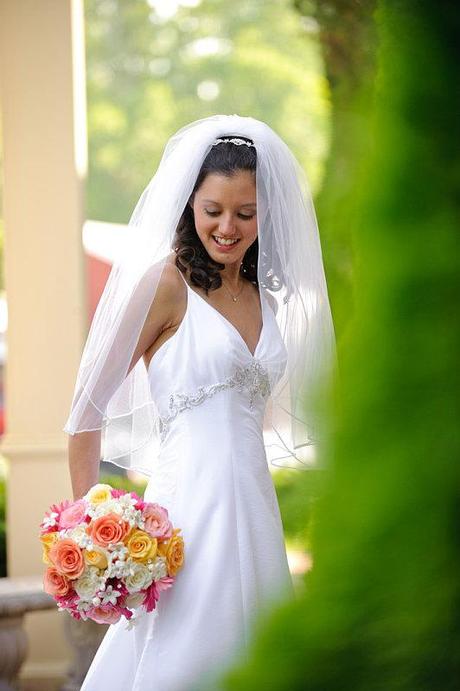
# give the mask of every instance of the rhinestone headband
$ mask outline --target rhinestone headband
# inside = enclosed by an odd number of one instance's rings
[[[223,142],[229,142],[238,145],[245,145],[249,147],[255,147],[255,145],[244,140],[245,139],[237,138],[219,138],[214,141],[213,146]]]

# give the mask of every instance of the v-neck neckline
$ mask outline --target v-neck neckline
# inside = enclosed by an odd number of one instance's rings
[[[257,343],[253,352],[251,352],[249,346],[238,329],[225,315],[212,305],[190,286],[183,276],[182,276],[188,289],[204,303],[224,321],[235,333],[247,351],[250,356],[254,359],[261,343],[265,327],[265,320],[263,299],[259,288],[259,300],[261,312],[262,325]]]

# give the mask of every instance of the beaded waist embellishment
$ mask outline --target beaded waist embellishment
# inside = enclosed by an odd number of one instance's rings
[[[194,394],[176,392],[170,395],[167,415],[160,417],[160,440],[164,440],[170,423],[180,412],[199,405],[219,391],[230,388],[235,388],[240,391],[247,390],[249,397],[249,407],[253,408],[256,396],[260,395],[265,399],[270,393],[270,383],[267,371],[259,362],[255,361],[244,367],[237,367],[232,375],[223,381],[205,387],[201,385]]]

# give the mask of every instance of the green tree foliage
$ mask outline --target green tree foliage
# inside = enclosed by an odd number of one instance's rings
[[[353,232],[356,261],[356,307],[341,358],[341,415],[334,434],[334,461],[315,511],[312,570],[307,576],[303,593],[295,602],[286,603],[262,623],[249,662],[227,675],[220,688],[228,690],[345,691],[454,691],[460,677],[459,492],[460,483],[458,413],[460,333],[457,316],[459,286],[458,227],[457,217],[458,167],[452,149],[458,127],[456,116],[458,109],[456,46],[459,38],[459,16],[454,3],[382,0],[377,15],[379,47],[374,108],[367,113],[372,125],[367,164],[349,189],[359,195]]]
[[[131,492],[134,492],[140,496],[144,494],[147,484],[147,480],[135,481],[131,480],[126,474],[118,474],[108,471],[105,467],[100,474],[99,483],[108,484],[115,489],[119,489]],[[104,464],[106,467],[108,464]]]
[[[374,18],[375,0],[360,2],[356,0],[293,0],[293,4],[307,23],[316,22],[325,62],[325,70],[330,88],[332,108],[331,125],[331,143],[326,176],[316,203],[322,237],[323,252],[336,330],[339,337],[349,324],[354,307],[353,288],[353,227],[356,201],[358,197],[355,186],[360,167],[366,160],[369,148],[368,120],[367,116],[372,98],[376,40]]]
[[[288,0],[207,0],[170,4],[178,10],[168,18],[158,12],[159,4],[152,0],[86,0],[87,81],[88,97],[89,158],[90,165],[86,216],[106,221],[127,222],[140,194],[157,167],[167,140],[177,129],[194,120],[217,113],[248,115],[265,120],[288,142],[306,170],[314,190],[318,189],[329,144],[330,103],[317,32],[305,24]]]

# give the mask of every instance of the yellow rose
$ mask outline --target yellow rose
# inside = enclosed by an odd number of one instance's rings
[[[85,560],[88,565],[94,566],[100,569],[104,569],[107,567],[108,563],[107,557],[103,551],[98,549],[94,549],[92,550],[84,550],[84,556]]]
[[[86,497],[89,502],[93,504],[98,504],[103,503],[111,499],[111,491],[112,489],[109,485],[100,483],[93,486],[87,493]]]
[[[165,554],[167,562],[168,576],[175,576],[177,572],[182,566],[184,562],[184,542],[182,536],[178,534],[180,530],[179,528],[173,530],[173,536],[167,541]]]
[[[157,551],[157,555],[166,557],[169,541],[166,541],[162,540],[162,541],[158,543]]]
[[[133,530],[128,537],[126,544],[130,557],[136,561],[145,562],[149,559],[153,559],[157,553],[157,546],[158,544],[157,539],[152,537],[142,530]]]
[[[50,565],[51,563],[49,556],[49,551],[52,546],[59,538],[58,531],[52,532],[41,535],[39,538],[42,543],[43,547],[42,560],[44,564]]]

